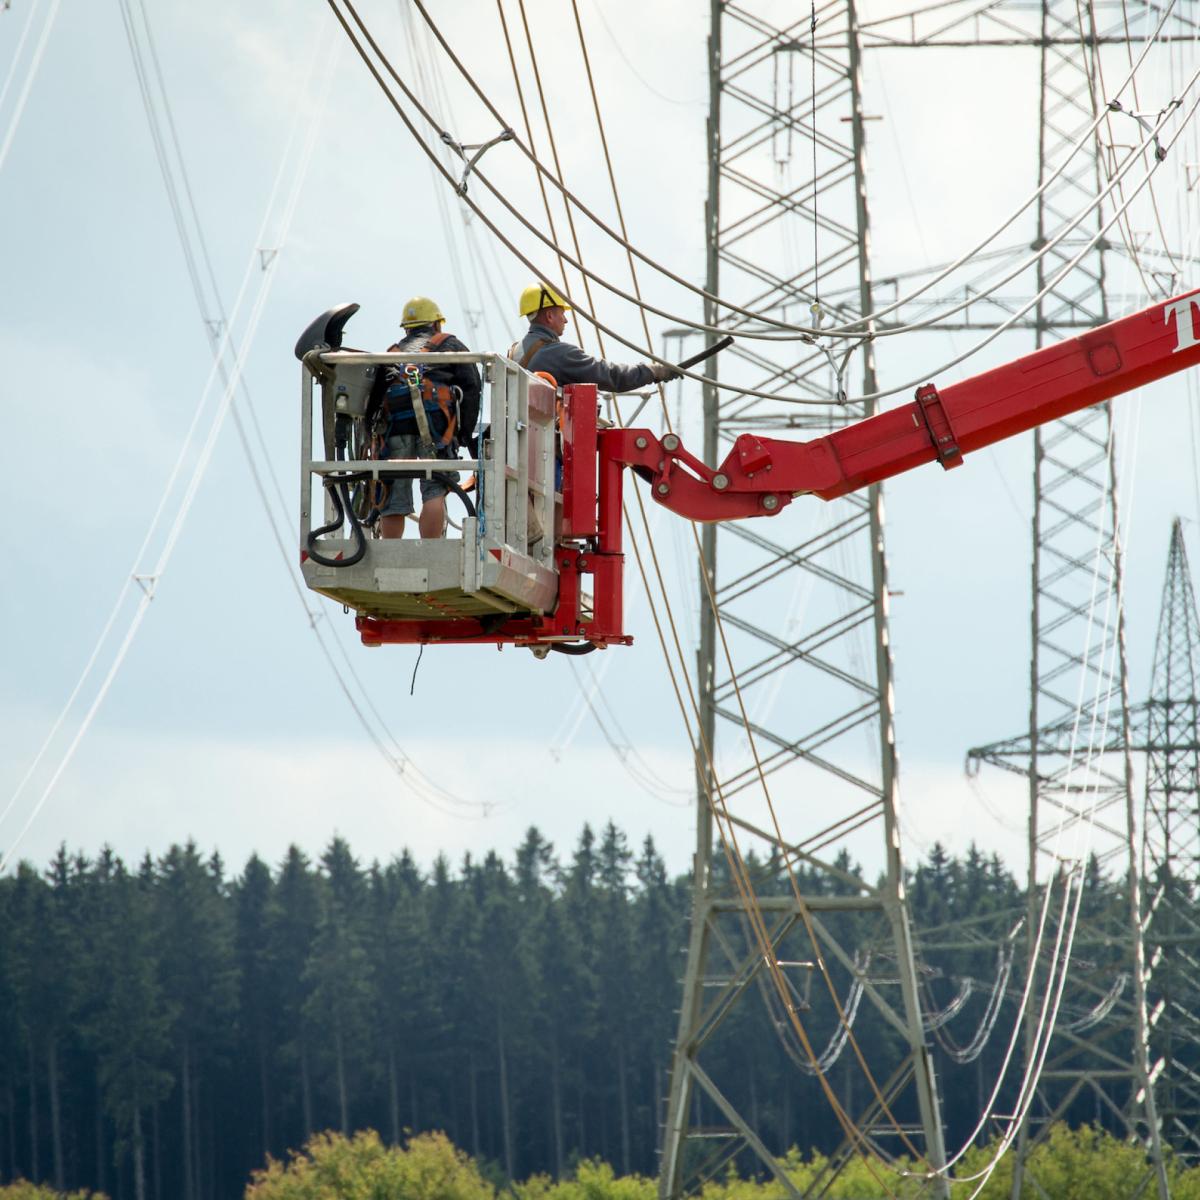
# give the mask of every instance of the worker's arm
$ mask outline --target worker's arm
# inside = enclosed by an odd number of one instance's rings
[[[550,373],[560,385],[580,383],[593,383],[601,390],[620,393],[647,387],[654,381],[654,373],[648,364],[623,365],[592,357],[577,347],[563,342],[547,343],[536,355],[536,359],[531,365],[533,369]]]

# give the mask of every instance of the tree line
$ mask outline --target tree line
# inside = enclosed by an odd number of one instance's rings
[[[93,858],[61,849],[45,871],[26,863],[0,881],[0,1183],[18,1178],[109,1193],[117,1200],[234,1200],[252,1171],[323,1130],[375,1129],[394,1144],[408,1131],[439,1130],[502,1178],[565,1174],[580,1159],[602,1158],[622,1174],[654,1174],[688,934],[689,879],[671,877],[650,838],[635,852],[611,822],[598,836],[587,826],[564,858],[533,828],[507,862],[494,852],[453,865],[441,856],[425,871],[406,853],[386,863],[362,863],[338,837],[313,862],[294,846],[274,869],[253,855],[238,874],[189,843],[130,867],[108,848]],[[747,1033],[757,1048],[743,1070],[757,1120],[775,1147],[831,1152],[840,1130],[815,1088],[778,1049],[765,1006],[744,1003],[728,1053],[743,1054]],[[998,860],[973,850],[960,861],[937,848],[912,874],[911,895],[917,927],[967,921],[1021,906],[1020,888]],[[966,1122],[1003,1050],[999,1043],[940,1081],[947,1113]]]

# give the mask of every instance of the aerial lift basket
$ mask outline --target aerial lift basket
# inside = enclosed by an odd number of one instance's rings
[[[620,468],[608,472],[616,499],[614,545],[599,545],[596,389],[588,386],[567,389],[560,405],[558,389],[501,355],[460,353],[369,353],[318,348],[302,355],[302,486],[300,524],[302,569],[306,586],[354,610],[363,642],[494,642],[579,651],[629,639],[621,632]],[[489,423],[481,434],[477,459],[384,460],[371,457],[366,427],[367,403],[376,370],[395,364],[476,364],[483,376]],[[475,477],[474,509],[440,539],[380,539],[361,525],[363,488],[400,478],[436,474],[448,468]],[[583,587],[595,573],[599,605]]]

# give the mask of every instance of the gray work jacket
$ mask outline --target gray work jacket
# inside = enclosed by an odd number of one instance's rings
[[[558,384],[593,383],[601,390],[620,393],[646,387],[654,381],[651,369],[647,364],[623,365],[592,357],[573,345],[562,341],[546,326],[532,323],[524,338],[516,345],[510,356],[520,363],[531,349],[538,347],[525,365],[529,371],[545,371],[553,375]]]

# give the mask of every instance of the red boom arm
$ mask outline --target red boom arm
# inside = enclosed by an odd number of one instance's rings
[[[941,390],[929,384],[918,389],[913,402],[805,443],[740,435],[720,468],[712,469],[687,452],[673,434],[658,438],[645,429],[604,430],[600,435],[601,457],[630,466],[652,481],[653,497],[669,509],[693,520],[710,521],[776,514],[797,495],[813,494],[827,501],[936,459],[947,469],[961,465],[963,455],[1200,363],[1200,290],[1174,298]]]

